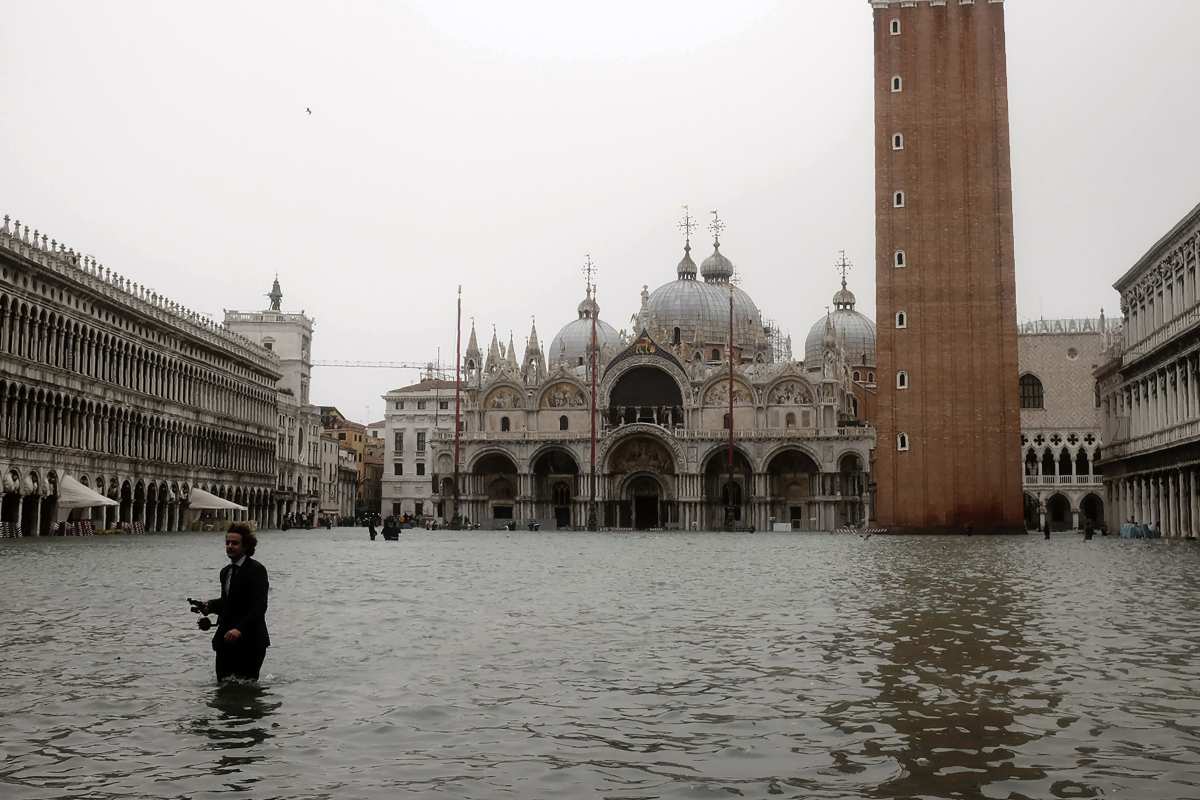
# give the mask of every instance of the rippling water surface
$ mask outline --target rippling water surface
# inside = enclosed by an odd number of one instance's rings
[[[910,538],[791,535],[414,532],[396,543],[370,542],[363,530],[261,534],[258,556],[271,571],[270,648],[260,686],[216,686],[207,635],[197,631],[183,598],[215,595],[223,554],[221,534],[0,541],[0,798],[339,798],[414,796],[458,798],[722,798],[726,797],[899,798],[1200,797],[1200,618],[1196,590],[1200,546],[1189,542],[1016,538]]]

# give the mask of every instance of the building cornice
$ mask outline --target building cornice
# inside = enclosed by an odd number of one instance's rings
[[[926,4],[930,6],[963,5],[975,5],[977,0],[867,0],[873,8],[879,10],[897,7],[915,7],[921,4]],[[1004,0],[978,0],[979,4],[1003,4]]]

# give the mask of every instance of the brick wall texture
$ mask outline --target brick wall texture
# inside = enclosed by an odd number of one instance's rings
[[[876,168],[878,373],[877,517],[880,524],[899,530],[1023,531],[1014,260],[1003,3],[933,5],[919,2],[875,9]],[[907,372],[910,388],[897,390],[895,377],[898,370]],[[896,436],[906,432],[910,450],[898,453]],[[903,309],[908,327],[898,331],[894,315]],[[904,250],[906,267],[893,267],[896,250]],[[904,208],[893,207],[896,191],[904,191]],[[892,149],[896,132],[904,136],[903,150]],[[890,22],[899,19],[902,32],[893,36]],[[893,76],[902,78],[902,91],[893,91]]]

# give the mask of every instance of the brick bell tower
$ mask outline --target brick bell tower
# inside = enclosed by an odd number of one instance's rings
[[[877,517],[880,524],[896,530],[940,532],[1023,532],[1014,250],[1003,0],[869,0],[874,12],[878,374]]]

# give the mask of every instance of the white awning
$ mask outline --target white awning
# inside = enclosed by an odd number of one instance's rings
[[[67,509],[103,506],[118,506],[118,502],[102,495],[69,476],[63,476],[58,482],[58,500],[57,504],[60,509]]]
[[[223,499],[199,488],[192,488],[188,495],[188,508],[192,510],[238,510],[247,511],[247,507],[228,500]]]

